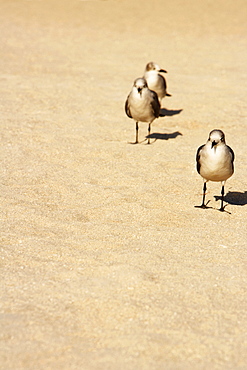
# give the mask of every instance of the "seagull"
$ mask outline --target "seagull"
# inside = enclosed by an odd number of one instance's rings
[[[134,82],[133,88],[127,98],[125,105],[125,111],[128,117],[133,118],[136,122],[136,140],[133,144],[138,144],[138,128],[139,130],[138,121],[144,122],[148,122],[149,126],[148,127],[148,144],[150,144],[150,138],[151,124],[154,120],[154,119],[159,117],[160,105],[157,94],[153,91],[149,90],[146,80],[143,78],[137,78]]]
[[[167,71],[163,69],[160,69],[160,68],[157,64],[153,62],[149,62],[146,66],[144,74],[144,78],[146,79],[149,89],[156,92],[158,96],[160,102],[160,104],[162,99],[166,96],[171,96],[167,91],[167,86],[165,78],[158,72],[168,73],[167,72]]]
[[[235,156],[233,151],[225,142],[225,137],[224,132],[218,129],[215,129],[210,132],[208,140],[206,143],[198,148],[196,156],[197,168],[198,173],[202,176],[204,181],[203,192],[203,197],[201,206],[195,206],[198,208],[207,208],[207,205],[205,205],[206,185],[207,181],[221,182],[222,186],[221,193],[221,207],[219,210],[223,212],[224,210],[223,204],[224,194],[224,187],[226,180],[232,176],[234,172],[234,164],[233,164]]]

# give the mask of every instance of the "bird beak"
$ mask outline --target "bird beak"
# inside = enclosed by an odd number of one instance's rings
[[[217,144],[217,142],[215,141],[213,141],[211,147],[212,148],[216,146]]]
[[[142,95],[142,89],[140,87],[137,89],[139,94]]]
[[[167,71],[163,69],[160,69],[159,72],[167,73]]]

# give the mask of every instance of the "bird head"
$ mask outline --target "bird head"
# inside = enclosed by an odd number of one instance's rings
[[[146,66],[145,70],[146,72],[153,71],[167,73],[167,71],[163,69],[160,69],[159,65],[153,62],[149,62]]]
[[[225,136],[223,132],[223,131],[216,129],[210,132],[208,141],[211,143],[211,148],[217,149],[216,148],[217,146],[222,143],[225,143]]]
[[[143,78],[137,78],[134,83],[134,86],[137,90],[140,95],[141,96],[142,96],[142,92],[144,88],[147,88],[147,83],[145,79]]]

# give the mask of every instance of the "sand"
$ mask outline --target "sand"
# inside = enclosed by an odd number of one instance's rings
[[[247,369],[246,261],[247,231],[247,166],[246,75],[247,47],[246,0],[223,0],[83,1],[0,0],[0,94],[2,153],[2,213],[0,329],[0,368],[4,370],[39,369],[128,370]],[[152,60],[168,71],[166,76],[170,97],[163,99],[162,106],[165,115],[152,124],[152,144],[130,145],[135,138],[135,122],[125,115],[124,104],[135,78],[143,76],[145,64]],[[206,142],[209,132],[216,128],[222,129],[236,156],[234,176],[226,182],[226,213],[219,212],[221,183],[209,183],[207,197],[212,208],[204,210],[193,207],[201,203],[203,181],[196,171],[195,156],[197,148]],[[147,136],[147,123],[140,125],[140,140]]]

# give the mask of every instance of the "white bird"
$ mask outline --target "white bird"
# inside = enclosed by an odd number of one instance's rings
[[[224,211],[223,203],[224,195],[224,187],[226,180],[232,176],[234,172],[234,164],[233,164],[235,156],[233,151],[225,142],[225,135],[221,130],[215,129],[210,132],[208,142],[198,148],[196,156],[197,168],[198,173],[202,176],[204,181],[203,192],[203,197],[201,206],[195,206],[201,208],[208,208],[205,204],[206,184],[208,181],[221,182],[222,186],[221,193],[221,206],[220,211]]]
[[[154,119],[159,117],[160,108],[160,104],[157,95],[154,91],[149,90],[146,80],[143,78],[137,78],[134,82],[133,88],[127,98],[125,105],[125,111],[128,117],[133,118],[136,122],[136,140],[133,144],[138,143],[138,128],[139,130],[138,121],[144,122],[148,122],[149,126],[148,127],[148,144],[150,144],[150,138],[151,124],[154,120]]]
[[[157,64],[153,62],[149,62],[146,66],[144,74],[144,78],[146,79],[148,86],[149,89],[156,92],[158,96],[160,102],[160,104],[162,99],[166,96],[171,96],[167,91],[167,86],[165,78],[158,72],[168,73],[167,72],[167,71],[163,69],[160,69],[160,68]]]

